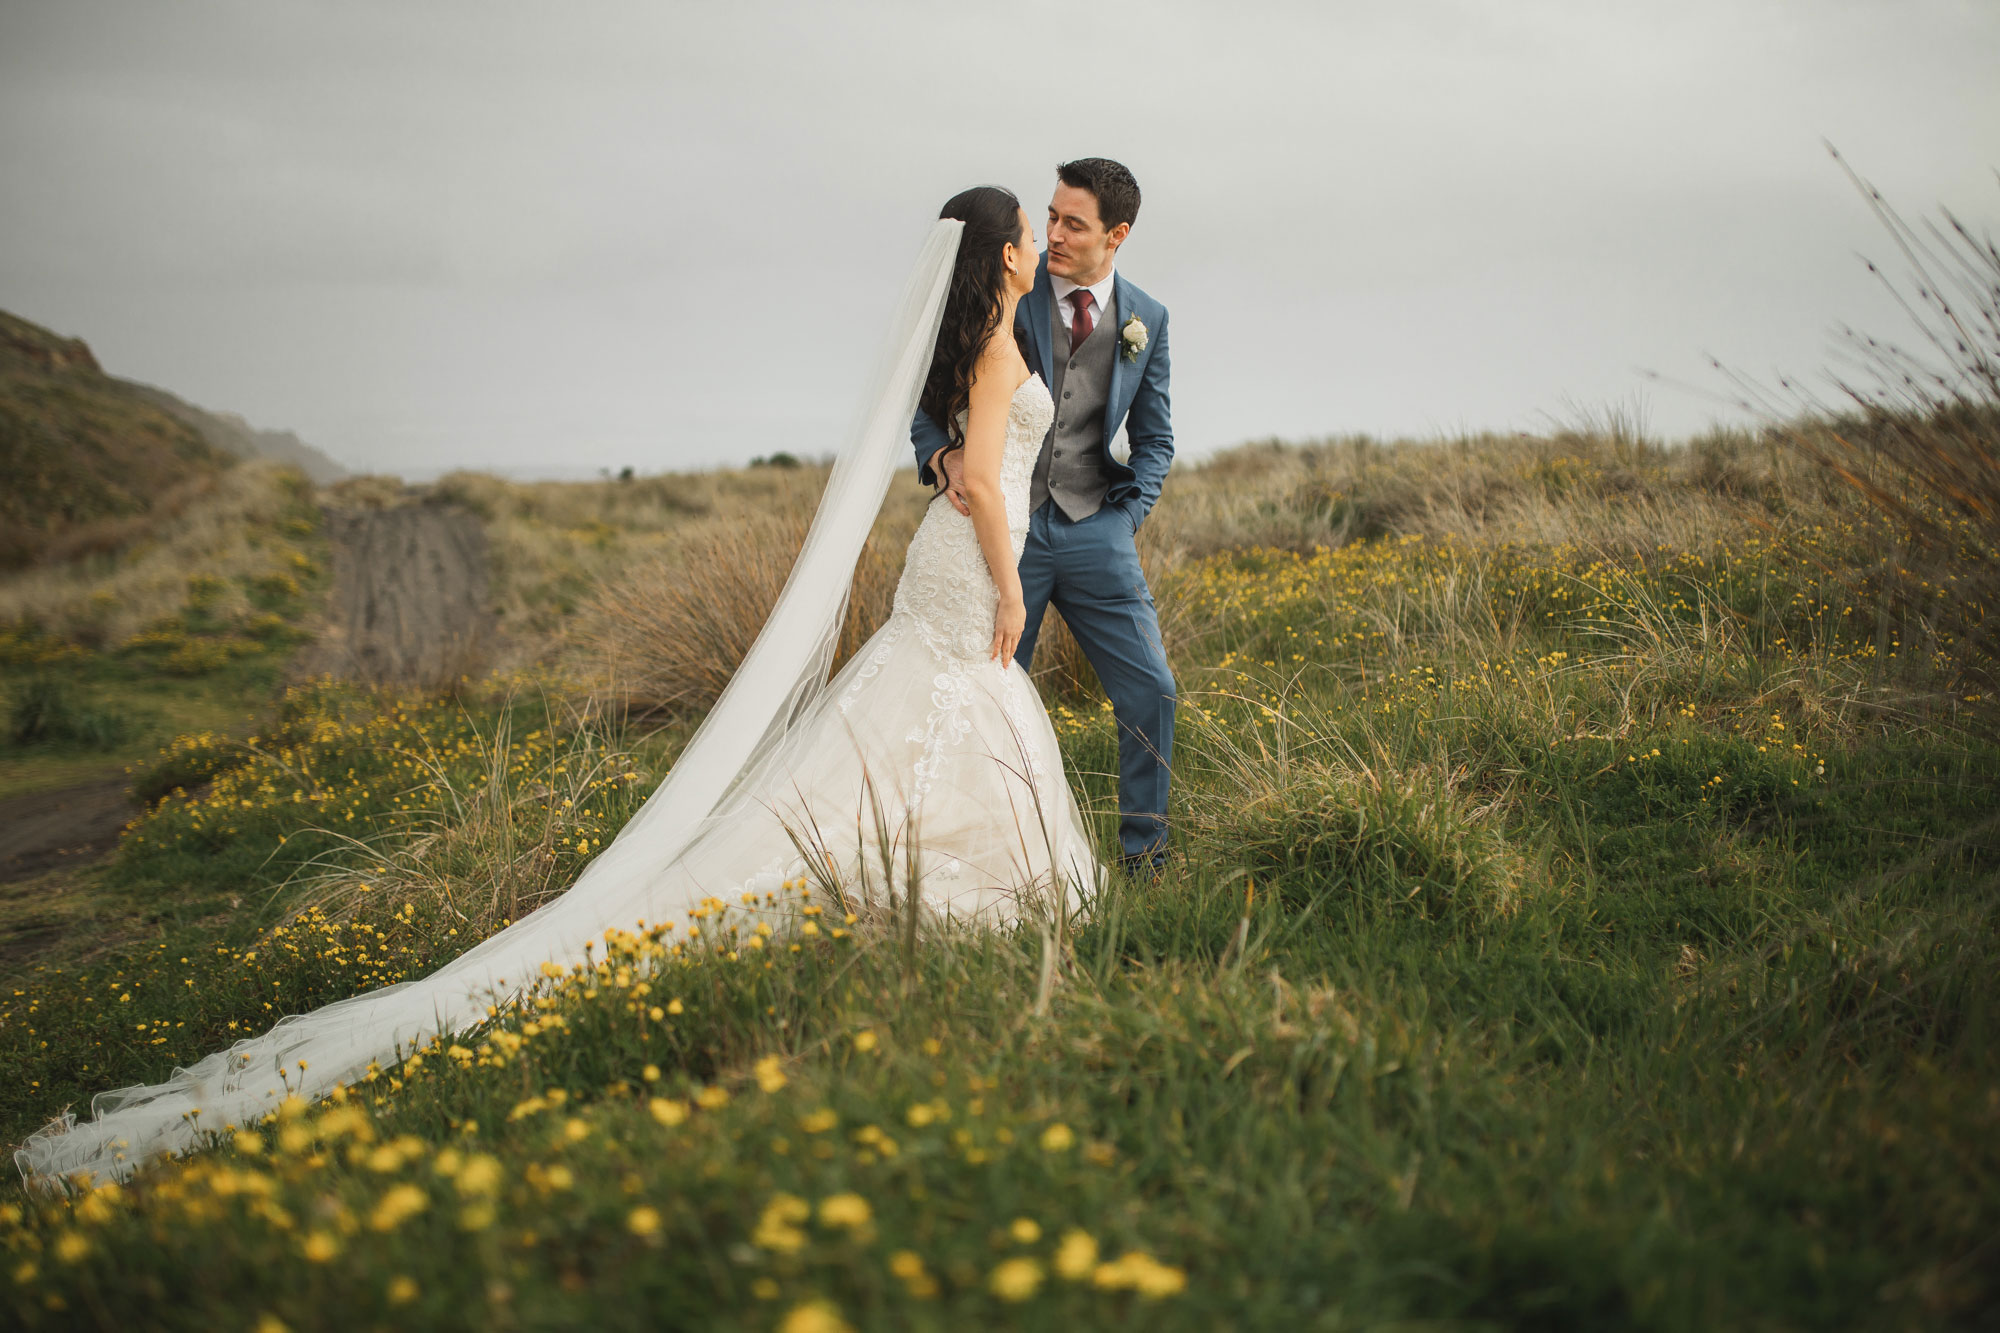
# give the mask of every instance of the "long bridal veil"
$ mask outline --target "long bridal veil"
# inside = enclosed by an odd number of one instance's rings
[[[390,986],[282,1019],[272,1029],[176,1071],[167,1082],[104,1092],[92,1100],[93,1119],[79,1124],[69,1114],[33,1136],[14,1155],[30,1186],[81,1178],[97,1183],[124,1177],[146,1159],[187,1149],[203,1130],[255,1121],[291,1095],[317,1099],[418,1043],[475,1026],[499,1003],[525,989],[545,961],[568,967],[607,929],[665,917],[654,900],[664,872],[728,820],[732,796],[779,755],[789,730],[826,687],[852,574],[899,463],[907,457],[909,424],[930,362],[963,223],[939,220],[925,239],[846,447],[838,454],[812,525],[776,605],[738,670],[659,787],[566,893],[421,979]]]

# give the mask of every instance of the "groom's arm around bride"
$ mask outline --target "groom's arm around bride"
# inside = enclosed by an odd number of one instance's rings
[[[1137,317],[1138,327],[1117,329],[1121,346],[1115,368],[1126,392],[1122,412],[1115,400],[1105,413],[1104,458],[1112,476],[1103,499],[1126,510],[1136,531],[1157,501],[1175,452],[1170,401],[1170,367],[1167,308],[1118,273],[1112,278],[1120,303],[1118,322],[1122,326]],[[1055,390],[1053,358],[1058,351],[1067,354],[1067,344],[1054,348],[1048,335],[1036,336],[1037,314],[1045,327],[1051,303],[1056,304],[1049,254],[1044,251],[1033,295],[1018,305],[1014,333],[1030,366]],[[942,479],[933,464],[950,443],[946,430],[920,409],[913,420],[911,435],[921,483],[935,487],[943,484],[947,499],[962,513],[968,512],[956,477],[957,459],[946,456]],[[1130,453],[1122,464],[1109,448],[1123,424]],[[1112,230],[1129,231],[1129,224]]]
[[[1145,326],[1146,343],[1125,421],[1108,421],[1114,440],[1119,424],[1125,425],[1129,458],[1121,464],[1106,443],[1106,459],[1115,474],[1122,471],[1128,484],[1122,492],[1114,486],[1107,493],[1107,501],[1126,509],[1136,531],[1157,501],[1175,452],[1171,418],[1167,309],[1128,282],[1125,289],[1157,311],[1156,322]],[[919,408],[911,432],[921,483],[935,488],[941,482],[932,464],[938,452],[950,446],[946,432]],[[957,481],[955,458],[944,465],[946,498],[962,513],[969,513]],[[1015,331],[1031,366],[1041,369],[1026,331],[1028,301],[1022,301]],[[1050,287],[1045,258],[1038,274],[1038,294]]]

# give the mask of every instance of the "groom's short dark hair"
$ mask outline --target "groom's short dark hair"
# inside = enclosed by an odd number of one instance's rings
[[[1140,188],[1131,172],[1119,162],[1103,158],[1084,158],[1060,164],[1057,168],[1059,180],[1070,187],[1087,190],[1096,198],[1102,223],[1107,232],[1122,223],[1135,223],[1141,200]]]

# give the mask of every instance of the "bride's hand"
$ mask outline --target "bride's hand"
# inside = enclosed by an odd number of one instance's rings
[[[997,608],[991,659],[1000,661],[1004,668],[1012,665],[1015,652],[1025,627],[1025,605],[1023,600],[1002,598]]]

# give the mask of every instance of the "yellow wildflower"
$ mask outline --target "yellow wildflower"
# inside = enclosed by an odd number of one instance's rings
[[[632,1234],[643,1237],[652,1236],[660,1230],[662,1223],[661,1216],[655,1208],[648,1206],[641,1206],[631,1211],[627,1219],[627,1228]]]
[[[467,1158],[456,1177],[456,1187],[460,1194],[469,1198],[474,1196],[489,1195],[497,1191],[502,1177],[502,1168],[499,1160],[490,1154],[478,1153]]]
[[[1075,1145],[1075,1136],[1072,1130],[1065,1124],[1058,1122],[1047,1127],[1041,1136],[1040,1143],[1044,1151],[1053,1153],[1066,1151]]]
[[[1107,1289],[1131,1289],[1148,1298],[1160,1298],[1184,1291],[1186,1284],[1186,1274],[1178,1268],[1161,1264],[1142,1251],[1130,1251],[1115,1261],[1099,1265],[1092,1277],[1096,1286]]]
[[[1079,1229],[1072,1229],[1064,1234],[1059,1243],[1053,1261],[1056,1272],[1066,1280],[1081,1281],[1091,1276],[1099,1263],[1099,1246],[1094,1237]]]
[[[1026,1257],[1016,1257],[1005,1260],[994,1268],[988,1278],[988,1288],[996,1297],[1009,1302],[1020,1302],[1032,1298],[1044,1280],[1044,1272],[1040,1263],[1034,1259]]]
[[[774,1196],[763,1212],[752,1236],[753,1244],[778,1253],[794,1253],[805,1244],[806,1235],[797,1225],[809,1218],[811,1210],[805,1201],[789,1194],[781,1192]]]
[[[686,1102],[668,1098],[652,1098],[649,1103],[649,1111],[653,1118],[662,1125],[670,1127],[683,1123],[688,1118],[689,1108]]]
[[[832,1304],[823,1300],[812,1300],[794,1307],[780,1322],[776,1333],[852,1333],[852,1328],[840,1315]]]
[[[338,1239],[328,1232],[316,1230],[308,1235],[301,1246],[302,1252],[309,1261],[317,1264],[328,1262],[339,1254],[341,1248]]]
[[[906,1249],[892,1253],[888,1262],[891,1273],[904,1282],[909,1294],[916,1299],[928,1299],[934,1297],[939,1290],[937,1281],[926,1269],[921,1258],[914,1252]]]
[[[785,1087],[789,1081],[782,1067],[782,1060],[777,1055],[771,1055],[758,1060],[754,1067],[755,1076],[761,1090],[768,1094],[775,1093]]]
[[[119,1187],[114,1183],[104,1185],[91,1190],[76,1207],[76,1215],[85,1222],[101,1223],[108,1220],[113,1216],[122,1197]]]
[[[1026,1217],[1019,1217],[1012,1222],[1009,1229],[1010,1236],[1016,1243],[1027,1245],[1036,1243],[1041,1237],[1041,1228],[1034,1220]]]
[[[419,1293],[418,1283],[406,1275],[398,1275],[388,1283],[385,1294],[388,1303],[392,1306],[405,1305],[415,1300]]]
[[[871,1207],[863,1197],[853,1193],[844,1193],[831,1196],[821,1201],[819,1208],[819,1219],[824,1225],[851,1228],[866,1226],[872,1219]]]
[[[369,1225],[373,1230],[385,1232],[395,1229],[404,1221],[428,1207],[429,1199],[422,1189],[412,1184],[404,1183],[394,1187],[383,1196],[370,1216]]]

